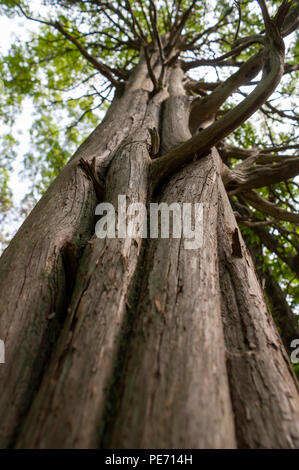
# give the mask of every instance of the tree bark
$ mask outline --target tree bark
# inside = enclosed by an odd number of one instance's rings
[[[262,260],[262,246],[255,242],[250,241],[250,237],[246,237],[245,240],[252,257],[259,278],[262,285],[264,285],[264,289],[270,310],[277,326],[284,345],[286,350],[290,355],[293,350],[291,347],[291,342],[295,339],[299,338],[299,320],[297,315],[293,313],[287,301],[284,293],[278,282],[275,279],[269,267],[265,266]]]
[[[121,95],[117,95],[105,119],[81,147],[38,204],[3,255],[1,262],[0,293],[1,297],[0,336],[6,342],[7,364],[0,369],[0,379],[5,391],[0,397],[1,445],[23,448],[77,448],[112,447],[167,448],[294,447],[299,444],[298,389],[289,361],[268,311],[249,255],[242,240],[221,180],[221,161],[216,149],[179,171],[153,193],[149,178],[150,156],[150,129],[159,129],[162,139],[161,149],[168,152],[192,136],[188,127],[190,106],[182,84],[183,74],[178,66],[166,72],[166,87],[154,96],[143,58]],[[184,248],[184,238],[156,239],[129,238],[99,239],[93,235],[96,198],[92,185],[78,165],[81,157],[88,161],[96,157],[98,174],[105,176],[106,191],[103,199],[116,207],[118,195],[125,194],[128,202],[202,202],[204,206],[204,241],[202,249],[190,250]]]
[[[6,391],[0,395],[0,446],[8,446],[38,386],[43,369],[63,323],[67,315],[68,301],[72,294],[68,288],[73,284],[75,273],[63,261],[64,246],[72,246],[75,257],[83,251],[84,247],[94,232],[94,211],[96,203],[95,190],[78,165],[79,160],[83,158],[90,161],[96,156],[98,171],[103,175],[120,143],[131,133],[139,127],[146,110],[148,98],[148,90],[134,87],[129,83],[127,93],[121,97],[116,97],[104,120],[82,145],[48,190],[21,227],[1,258],[0,279],[0,334],[6,345],[6,365],[0,368],[0,382]],[[140,71],[136,71],[135,83],[142,79]]]
[[[227,353],[227,367],[235,419],[236,434],[239,447],[260,448],[296,448],[299,443],[298,384],[271,315],[268,311],[261,287],[256,276],[253,262],[238,231],[238,251],[235,246],[236,240],[230,242],[227,233],[234,233],[236,225],[235,219],[224,190],[220,188],[222,196],[220,210],[221,215],[219,252],[220,260],[220,282],[222,294],[222,306],[224,331]]]
[[[158,448],[228,448],[236,446],[234,425],[225,360],[225,348],[221,316],[217,246],[217,222],[219,161],[215,152],[173,177],[160,200],[164,202],[202,202],[204,206],[204,244],[201,250],[184,250],[185,239],[164,239],[150,240],[145,264],[146,270],[136,311],[132,336],[127,347],[126,360],[121,382],[115,420],[111,425],[112,429],[107,431],[105,444],[115,448],[149,447]]]

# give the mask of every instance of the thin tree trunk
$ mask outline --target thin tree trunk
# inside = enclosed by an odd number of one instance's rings
[[[293,313],[279,284],[275,280],[268,267],[263,274],[265,281],[265,290],[268,301],[270,305],[271,312],[279,329],[280,334],[285,347],[290,355],[293,350],[291,344],[293,340],[299,338],[299,317]]]
[[[256,276],[253,263],[239,232],[237,242],[235,235],[230,239],[229,234],[235,234],[236,222],[224,189],[220,186],[221,204],[219,205],[220,213],[219,237],[220,279],[224,330],[227,353],[227,367],[234,413],[237,439],[239,447],[260,448],[291,448],[299,446],[298,383],[295,376],[271,315],[268,311],[261,287]]]
[[[245,238],[247,247],[249,249],[254,262],[255,267],[261,283],[264,284],[264,288],[270,309],[271,312],[279,331],[281,337],[286,350],[290,355],[293,350],[291,344],[292,340],[299,338],[299,317],[293,313],[278,282],[275,279],[269,267],[265,266],[262,261],[262,245],[259,245],[251,241],[249,237]]]

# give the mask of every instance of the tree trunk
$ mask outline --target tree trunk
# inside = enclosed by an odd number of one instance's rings
[[[175,174],[168,183],[152,192],[149,176],[150,154],[149,129],[158,128],[162,138],[161,147],[164,152],[187,140],[191,135],[188,127],[190,102],[182,85],[184,76],[179,66],[167,71],[167,87],[154,96],[143,59],[122,92],[117,95],[105,119],[81,147],[50,188],[23,225],[1,258],[0,289],[1,302],[0,335],[6,346],[6,365],[0,368],[0,379],[5,392],[0,395],[1,446],[44,448],[90,448],[99,446],[133,448],[295,447],[299,445],[298,387],[287,356],[266,305],[249,255],[243,242],[221,180],[219,155],[215,149]],[[82,157],[89,161],[96,157],[98,174],[105,175],[105,201],[117,206],[118,195],[126,194],[127,202],[202,202],[204,206],[203,224],[204,238],[203,248],[189,250],[184,248],[184,239],[98,238],[93,234],[96,198],[92,185],[77,164]]]
[[[270,309],[271,312],[279,331],[282,340],[286,350],[290,355],[293,350],[291,344],[293,340],[299,338],[299,320],[297,315],[293,313],[278,282],[275,279],[270,269],[264,265],[262,255],[262,245],[252,242],[249,237],[245,238],[247,246],[251,254],[260,282],[264,284],[264,288]]]

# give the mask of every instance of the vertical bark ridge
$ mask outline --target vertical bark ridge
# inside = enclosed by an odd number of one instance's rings
[[[143,239],[141,249],[136,269],[129,291],[126,307],[126,312],[120,332],[120,336],[118,349],[116,353],[111,378],[107,387],[106,397],[99,429],[99,439],[98,443],[100,448],[106,448],[109,443],[109,436],[117,415],[118,409],[118,404],[122,393],[121,390],[122,381],[126,362],[128,345],[131,339],[133,329],[136,322],[138,303],[143,291],[145,287],[145,275],[147,262],[148,240]]]
[[[162,125],[162,154],[166,153],[177,146],[178,146],[192,137],[189,128],[189,117],[191,106],[192,98],[186,96],[186,92],[183,86],[182,82],[184,75],[182,69],[177,65],[169,74],[169,90],[170,96],[168,100],[166,101],[164,109]]]
[[[111,381],[122,329],[125,319],[129,292],[136,269],[141,247],[142,237],[132,239],[128,238],[102,239],[93,237],[88,244],[81,263],[67,320],[54,352],[50,365],[44,376],[41,386],[27,417],[17,442],[16,447],[88,447],[97,447],[99,438],[100,426],[103,415],[107,390]],[[144,116],[140,118],[138,128],[120,147],[112,161],[106,176],[107,191],[104,199],[117,207],[118,195],[126,194],[127,203],[140,202],[146,203],[148,187],[148,169],[150,161],[148,153],[148,127],[158,127],[158,120],[161,101],[166,97],[163,91],[149,102]]]
[[[252,261],[240,234],[236,237],[237,225],[221,181],[219,191],[219,237],[218,241],[220,264],[221,299],[226,346],[227,363],[232,400],[234,412],[238,446],[242,448],[294,448],[299,446],[299,405],[298,384],[271,315],[268,311],[260,284],[257,279]]]
[[[0,336],[6,343],[6,365],[0,369],[0,382],[5,392],[0,397],[0,447],[7,447],[11,441],[28,406],[35,392],[43,370],[66,313],[67,285],[64,266],[61,255],[66,242],[70,242],[82,249],[94,231],[94,211],[96,199],[93,187],[78,166],[80,158],[90,160],[96,155],[99,172],[104,173],[121,141],[138,126],[139,119],[143,117],[147,106],[148,90],[134,90],[126,95],[116,98],[104,120],[82,145],[51,186],[21,227],[1,257],[0,274],[0,306]]]
[[[233,420],[226,369],[218,281],[216,239],[217,211],[217,160],[209,156],[182,171],[172,178],[159,202],[204,202],[204,215],[205,239],[203,248],[195,250],[184,249],[184,238],[149,240],[149,248],[146,260],[146,273],[140,296],[139,303],[131,337],[128,343],[115,419],[106,437],[105,445],[114,448],[230,448],[236,446]]]
[[[0,378],[7,392],[0,397],[0,446],[6,446],[13,441],[17,448],[98,448],[100,438],[106,447],[173,448],[294,447],[298,444],[298,389],[289,362],[265,305],[260,287],[254,275],[254,268],[241,239],[220,176],[220,161],[216,150],[179,171],[156,196],[159,202],[204,202],[204,243],[202,248],[190,250],[184,248],[185,238],[148,240],[142,254],[142,238],[99,239],[92,235],[96,200],[92,186],[78,166],[80,158],[91,160],[96,157],[98,174],[106,175],[105,201],[117,206],[118,195],[125,194],[127,203],[146,202],[152,197],[148,179],[150,142],[148,129],[161,129],[163,153],[190,139],[189,121],[190,102],[182,85],[183,73],[178,66],[167,72],[168,87],[149,99],[153,86],[146,69],[146,62],[142,59],[125,86],[123,96],[117,96],[102,123],[79,149],[23,225],[2,258],[0,277],[3,310],[0,315],[0,337],[6,341],[7,363],[16,364],[16,368],[1,367]]]

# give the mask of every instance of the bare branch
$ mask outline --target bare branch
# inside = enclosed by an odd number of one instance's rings
[[[271,20],[268,10],[266,5],[265,0],[257,0],[258,4],[259,3],[262,13],[265,26],[266,30],[266,31],[270,32],[269,31]]]
[[[130,14],[132,21],[132,28],[134,32],[135,35],[140,39],[142,44],[146,44],[146,38],[140,25],[135,16],[130,3],[130,0],[126,0],[125,2],[126,6],[125,7],[126,11]],[[138,33],[137,31],[138,28]]]
[[[215,58],[217,59],[197,59],[193,61],[187,62],[181,60],[180,62],[183,70],[185,71],[202,66],[233,67],[239,67],[243,65],[243,62],[238,62],[234,59],[228,59],[227,61],[223,60],[220,60],[220,58]]]
[[[79,41],[67,32],[61,24],[60,22],[56,22],[51,24],[67,39],[74,44],[84,57],[93,65],[95,69],[99,70],[103,76],[104,76],[117,88],[120,84],[113,76],[111,69],[103,63],[99,61],[89,53]]]
[[[297,122],[299,122],[299,117],[297,116],[288,115],[288,114],[283,111],[278,109],[272,105],[268,102],[265,103],[265,104],[273,113],[277,114],[281,117],[296,121]],[[264,110],[264,112],[268,115],[272,114],[271,113],[270,111]]]
[[[25,17],[30,20],[53,27],[57,30],[68,40],[75,45],[80,52],[93,66],[97,70],[111,82],[113,86],[117,88],[120,84],[113,76],[113,71],[109,67],[102,63],[92,56],[80,42],[67,31],[64,28],[60,22],[53,22],[42,20],[29,16],[24,10],[18,3],[14,2],[14,3]],[[116,75],[117,73],[115,70],[114,72]]]
[[[221,25],[226,18],[231,12],[234,8],[229,8],[221,17],[216,23],[197,35],[189,42],[186,43],[182,48],[182,50],[188,50],[193,49],[194,44],[200,39],[207,34],[216,31]]]
[[[252,229],[259,237],[262,243],[272,252],[273,252],[295,272],[299,277],[299,269],[298,256],[290,256],[288,252],[284,248],[278,241],[277,237],[273,235],[264,227],[253,226]]]
[[[267,201],[254,191],[252,190],[249,192],[243,193],[243,197],[256,209],[267,215],[269,215],[278,219],[287,221],[292,222],[299,222],[299,214],[291,213],[279,207],[273,203]]]
[[[158,45],[160,58],[162,66],[161,67],[161,71],[160,76],[158,82],[159,89],[161,89],[163,86],[165,71],[165,58],[164,49],[160,35],[158,30],[157,19],[157,12],[156,7],[153,1],[154,0],[150,0],[150,12],[152,25],[155,38]]]
[[[270,164],[266,163],[268,155],[260,156],[250,157],[241,164],[231,170],[227,168],[225,175],[225,180],[224,182],[227,188],[232,189],[229,194],[235,194],[249,189],[262,187],[288,180],[299,174],[299,157],[293,157],[281,156],[279,162],[275,157],[276,164]],[[259,163],[255,165],[251,165],[256,162]],[[272,154],[269,158],[273,159]],[[261,159],[262,164],[259,164]]]
[[[173,32],[171,33],[169,42],[167,48],[167,53],[169,56],[176,45],[181,35],[183,29],[190,16],[195,5],[197,0],[193,0],[190,6],[184,13],[177,27],[173,29]]]
[[[147,25],[148,30],[151,36],[153,41],[154,41],[154,37],[153,37],[151,28],[145,11],[144,8],[142,0],[138,0],[139,5],[140,5],[143,16]],[[129,2],[130,4],[129,0],[126,0],[128,4]],[[140,26],[140,31],[142,31],[141,28]]]
[[[213,115],[215,115],[220,106],[225,102],[227,98],[231,95],[242,85],[246,83],[260,72],[264,64],[264,53],[262,52],[254,56],[246,62],[246,64],[224,82],[219,85],[211,94],[203,98],[197,98],[193,101],[190,114],[190,128],[192,135],[201,123],[205,121]]]
[[[182,63],[182,67],[185,72],[193,68],[204,65],[219,65],[219,62],[221,62],[229,57],[237,55],[245,49],[251,45],[255,43],[259,43],[264,44],[265,40],[263,36],[258,35],[254,35],[242,40],[242,43],[235,47],[227,53],[222,55],[217,58],[213,59],[201,59],[189,62]]]
[[[201,155],[238,127],[256,111],[257,111],[273,92],[276,88],[280,81],[284,70],[284,45],[276,25],[271,23],[271,27],[267,27],[267,39],[264,51],[265,63],[262,78],[260,82],[254,90],[239,104],[233,109],[226,113],[224,117],[215,122],[211,125],[194,136],[186,142],[158,159],[152,161],[151,166],[151,171],[154,185],[156,185],[186,164],[194,159],[194,154]],[[255,56],[260,58],[260,52]],[[244,67],[248,66],[247,62]]]
[[[157,92],[159,89],[159,84],[157,79],[154,73],[151,63],[151,58],[149,54],[147,46],[144,47],[144,52],[147,66],[148,72],[154,88],[154,92]]]
[[[236,5],[238,9],[238,13],[239,15],[238,19],[238,23],[234,38],[234,43],[237,40],[239,32],[242,19],[242,15],[241,0],[234,0],[234,2]]]
[[[282,35],[283,37],[287,36],[297,29],[299,26],[299,4],[298,0],[291,2],[288,13],[287,14],[284,18],[284,20],[282,26]]]
[[[263,153],[282,151],[289,150],[294,150],[299,149],[299,144],[294,144],[296,145],[290,145],[274,146],[266,148],[263,149]]]
[[[271,220],[261,220],[263,221],[255,220],[251,220],[241,217],[237,217],[238,224],[244,225],[250,227],[262,227],[268,225],[273,225],[275,221]]]
[[[132,20],[132,24],[125,16],[122,12],[120,8],[115,7],[115,5],[110,2],[105,3],[104,5],[100,2],[97,0],[95,0],[97,4],[98,5],[107,8],[117,15],[119,19],[123,21],[128,27],[133,34],[137,38],[139,37],[136,30],[134,21],[135,19],[134,14]],[[127,9],[123,7],[126,11],[128,11]]]

